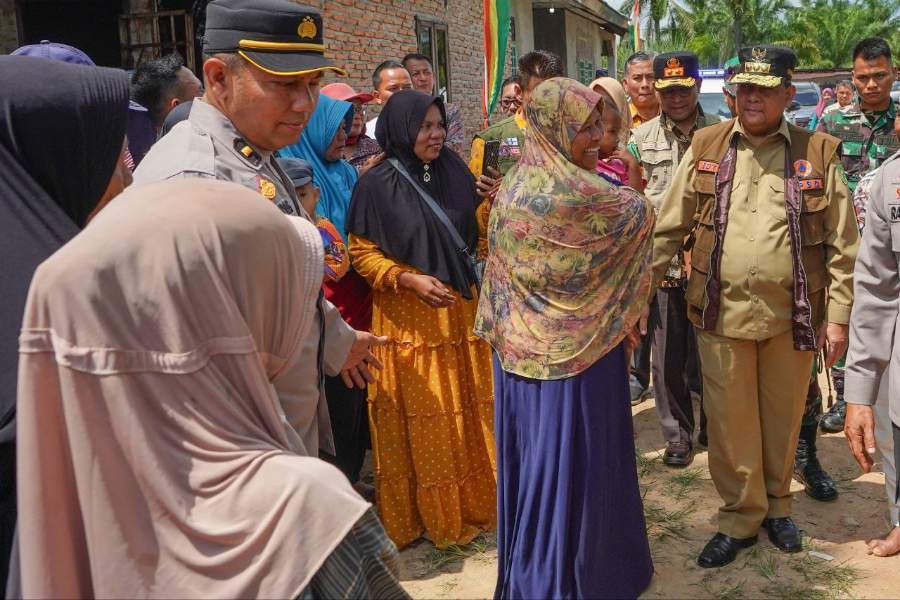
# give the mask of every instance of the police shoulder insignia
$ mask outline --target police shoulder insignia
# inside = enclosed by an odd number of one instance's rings
[[[804,159],[801,159],[794,162],[793,166],[796,175],[800,177],[809,177],[812,173],[813,169],[812,165],[809,161]]]
[[[701,172],[717,173],[719,169],[719,163],[711,161],[706,160],[702,160],[697,162],[697,170]]]
[[[267,199],[271,201],[275,199],[277,194],[277,190],[275,184],[271,181],[262,177],[257,177],[258,183],[258,192]]]

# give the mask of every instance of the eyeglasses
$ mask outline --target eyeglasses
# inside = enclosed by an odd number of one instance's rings
[[[518,108],[522,103],[516,98],[501,98],[500,104],[502,108],[506,109],[514,107]]]

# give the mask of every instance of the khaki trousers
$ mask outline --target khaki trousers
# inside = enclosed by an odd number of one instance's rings
[[[747,538],[756,535],[763,519],[789,516],[791,503],[790,487],[793,463],[813,360],[813,353],[794,351],[791,331],[762,341],[729,338],[698,330],[698,343],[704,387],[704,408],[708,416],[709,468],[713,481],[725,505],[719,509],[719,531],[734,538]]]

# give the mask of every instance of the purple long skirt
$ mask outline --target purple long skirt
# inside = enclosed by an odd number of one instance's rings
[[[649,585],[653,571],[636,471],[632,420],[623,346],[619,346],[584,372],[568,379],[552,381],[532,380],[505,372],[494,357],[495,405],[495,425],[498,460],[498,579],[495,599],[604,598],[635,598]]]

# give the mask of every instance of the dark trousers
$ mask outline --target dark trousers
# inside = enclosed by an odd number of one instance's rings
[[[631,374],[641,385],[644,390],[648,388],[650,383],[651,369],[651,355],[652,333],[649,329],[649,322],[648,325],[648,333],[642,337],[639,345],[633,352]]]
[[[361,469],[365,458],[365,454],[370,444],[367,395],[367,389],[348,388],[340,377],[325,376],[324,384],[331,422],[336,453],[334,457],[322,451],[321,457],[341,470],[353,484],[359,481]]]
[[[651,361],[657,410],[664,439],[667,443],[683,441],[692,444],[693,434],[695,424],[691,391],[695,391],[702,397],[702,383],[695,331],[687,316],[687,308],[684,290],[679,288],[659,288],[650,309],[650,322],[648,335],[652,337],[652,352]],[[701,403],[701,429],[705,429],[705,418]]]
[[[12,549],[17,515],[16,496],[17,492],[16,483],[16,453],[15,440],[0,442],[0,597],[5,597],[10,557]]]

